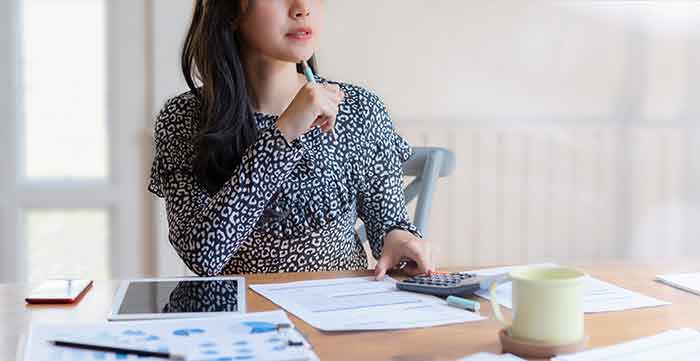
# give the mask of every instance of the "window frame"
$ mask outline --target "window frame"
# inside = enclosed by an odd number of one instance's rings
[[[19,83],[18,72],[21,51],[19,41],[20,35],[19,20],[20,16],[18,0],[0,1],[0,47],[8,50],[0,53],[0,82],[0,119],[4,120],[3,127],[6,131],[0,133],[0,152],[6,156],[0,157],[0,169],[11,171],[10,175],[4,173],[0,178],[0,281],[7,282],[21,278],[19,270],[23,267],[22,258],[15,256],[20,255],[21,248],[18,242],[12,242],[16,237],[17,211],[17,196],[15,190],[15,179],[13,170],[17,168],[16,140],[18,135],[17,126],[17,121],[19,110],[17,104],[20,99],[17,91]]]

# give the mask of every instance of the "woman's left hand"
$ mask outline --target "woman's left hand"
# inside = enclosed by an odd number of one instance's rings
[[[385,235],[382,254],[375,267],[375,276],[377,280],[382,280],[387,271],[399,264],[399,262],[405,259],[412,260],[402,269],[407,275],[412,276],[423,274],[431,274],[433,271],[429,258],[428,251],[428,242],[415,236],[409,232],[401,230],[394,230]]]

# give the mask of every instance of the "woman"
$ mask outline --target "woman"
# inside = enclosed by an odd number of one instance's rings
[[[411,156],[410,147],[395,131],[385,106],[375,94],[358,86],[335,82],[316,75],[316,83],[308,83],[300,72],[299,62],[309,59],[315,72],[313,54],[323,24],[323,0],[197,0],[182,54],[182,69],[190,91],[168,100],[155,122],[155,153],[149,190],[165,200],[169,226],[169,239],[179,255],[191,270],[200,275],[267,272],[354,270],[367,268],[367,256],[353,229],[358,217],[365,223],[372,254],[378,260],[374,275],[380,280],[389,269],[401,264],[408,275],[431,273],[426,244],[407,216],[402,189],[401,164]]]

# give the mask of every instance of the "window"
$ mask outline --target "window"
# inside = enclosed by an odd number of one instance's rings
[[[26,209],[24,213],[24,233],[27,241],[28,265],[28,280],[33,281],[40,281],[45,279],[58,277],[77,278],[105,279],[110,277],[108,254],[109,250],[108,238],[109,232],[109,214],[106,210],[94,209],[62,210],[58,209]]]
[[[104,0],[24,0],[22,11],[22,89],[24,102],[23,111],[23,174],[28,181],[74,179],[92,179],[104,181],[108,175],[106,104],[105,17]]]
[[[41,188],[70,187],[80,189],[86,179],[106,183],[108,175],[108,146],[106,128],[106,93],[105,30],[104,2],[99,0],[26,0],[22,2],[21,79],[22,116],[20,128],[21,136],[20,166],[22,170],[19,182]],[[75,211],[33,209],[20,210],[24,223],[23,232],[19,233],[27,241],[26,260],[28,278],[32,281],[55,277],[109,277],[107,240],[108,234],[108,213],[102,208]],[[43,182],[46,186],[37,186]],[[87,254],[91,257],[80,257]]]
[[[0,3],[0,30],[1,62],[11,66],[0,70],[0,78],[10,80],[0,83],[0,96],[9,101],[0,111],[5,132],[0,132],[0,151],[7,155],[0,163],[0,281],[37,281],[48,278],[83,277],[98,279],[143,275],[146,263],[144,258],[149,249],[147,232],[143,230],[146,203],[143,168],[144,155],[152,150],[139,131],[146,125],[145,106],[145,5],[141,2],[130,2],[99,0],[11,0]]]

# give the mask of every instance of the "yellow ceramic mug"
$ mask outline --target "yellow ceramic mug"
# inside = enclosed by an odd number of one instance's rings
[[[505,277],[492,284],[490,288],[491,303],[496,319],[508,328],[510,336],[519,340],[539,342],[554,345],[563,345],[581,341],[584,336],[583,289],[583,279],[585,274],[575,269],[562,267],[531,267],[512,271]],[[513,324],[505,322],[496,299],[496,289],[499,284],[512,281]]]

